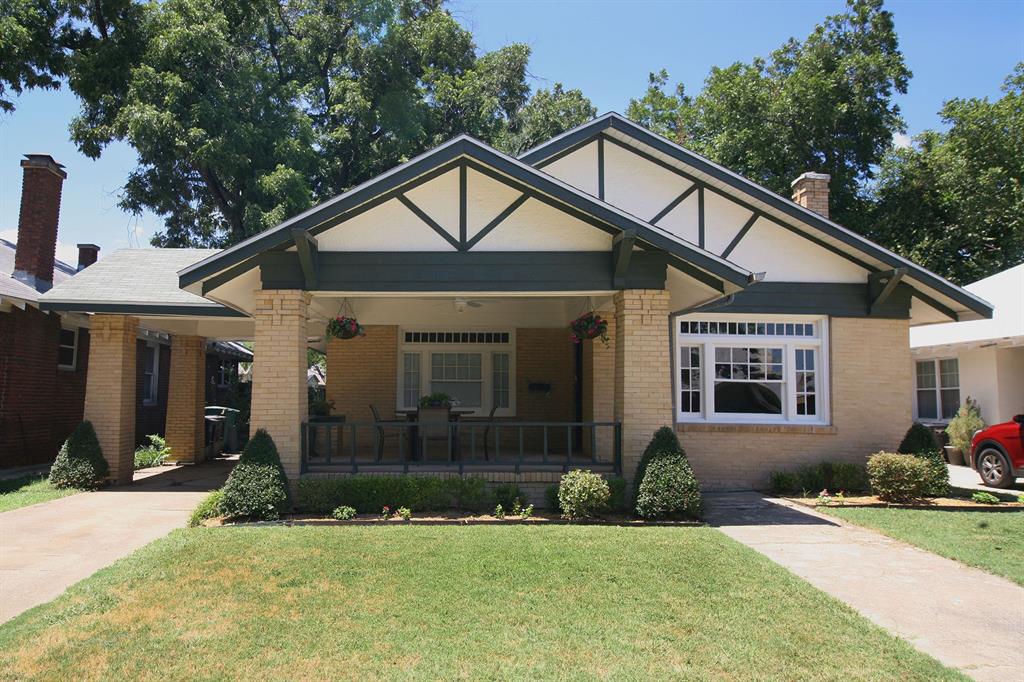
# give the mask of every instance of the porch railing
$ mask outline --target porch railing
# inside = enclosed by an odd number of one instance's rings
[[[541,471],[585,467],[621,474],[621,422],[463,421],[443,422],[391,421],[331,422],[303,422],[302,427],[302,471],[312,471],[409,470],[419,468],[457,469],[461,475],[466,469],[527,470]]]

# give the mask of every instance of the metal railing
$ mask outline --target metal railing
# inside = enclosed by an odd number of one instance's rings
[[[526,470],[548,470],[559,467],[564,471],[579,467],[593,467],[621,474],[621,422],[472,421],[428,422],[393,420],[354,422],[344,421],[306,422],[302,424],[302,471],[349,470],[356,474],[361,468],[410,470],[425,467],[457,468],[460,474],[467,468],[510,467],[517,473]],[[443,459],[429,459],[439,451]]]

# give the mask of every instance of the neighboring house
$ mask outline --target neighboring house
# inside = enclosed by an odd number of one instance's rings
[[[89,365],[90,314],[79,312],[45,312],[39,308],[39,296],[97,261],[99,247],[93,244],[79,244],[78,266],[72,266],[55,258],[58,230],[61,189],[67,173],[50,156],[32,154],[22,161],[23,179],[17,244],[0,239],[0,468],[52,461],[59,447],[83,417]],[[147,434],[164,432],[170,359],[169,336],[156,330],[140,330],[136,340],[136,397],[134,411],[132,445],[144,441]],[[219,383],[228,371],[237,371],[238,360],[251,361],[251,352],[236,344],[212,342],[207,355],[207,379]]]
[[[992,424],[1008,421],[1018,414],[1024,414],[1024,263],[968,285],[964,288],[994,305],[994,313],[991,319],[941,324],[912,329],[910,338],[915,377],[913,395],[915,419],[930,424],[945,424],[969,396],[977,400],[985,423]]]
[[[909,326],[992,317],[991,306],[979,297],[836,224],[828,219],[828,176],[808,172],[793,181],[793,200],[781,197],[615,114],[607,114],[514,158],[463,135],[225,251],[145,250],[118,252],[42,296],[45,310],[94,313],[90,361],[111,368],[95,386],[107,399],[87,406],[117,480],[132,478],[119,406],[133,399],[134,338],[140,327],[166,333],[182,358],[192,357],[201,338],[253,339],[259,366],[252,376],[251,424],[274,437],[288,477],[419,471],[478,474],[494,481],[514,481],[534,496],[567,469],[580,466],[633,478],[641,453],[656,428],[674,424],[701,483],[712,489],[764,485],[771,471],[823,460],[863,462],[874,451],[894,448],[912,421]],[[202,424],[191,397],[195,379],[171,364],[169,441],[191,443]],[[307,347],[327,348],[326,394],[344,423],[307,425]],[[459,400],[459,420],[438,425],[416,410],[422,395],[445,391]],[[608,319],[608,341],[570,342],[570,321],[592,309]],[[359,318],[366,335],[347,340],[325,339],[326,321],[344,313]]]

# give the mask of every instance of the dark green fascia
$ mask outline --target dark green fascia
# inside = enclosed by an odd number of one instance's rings
[[[923,268],[918,266],[778,195],[715,164],[706,158],[687,150],[615,113],[611,113],[523,154],[519,160],[535,165],[571,146],[583,145],[588,138],[594,137],[611,128],[630,136],[658,151],[679,160],[735,189],[745,193],[791,217],[893,268],[907,267],[911,276],[976,313],[984,318],[992,318],[992,308],[972,296],[964,290]],[[923,300],[935,300],[925,295],[918,295]],[[939,304],[940,309],[949,307]]]
[[[914,293],[912,288],[904,284],[897,284],[887,298],[872,310],[872,298],[869,283],[759,282],[729,297],[729,303],[716,302],[694,312],[827,315],[835,317],[866,317],[892,319],[909,319],[911,298]]]
[[[607,291],[624,288],[664,289],[667,269],[667,255],[657,251],[636,251],[632,253],[620,286],[615,286],[615,260],[612,252],[446,252],[320,252],[317,277],[319,291],[386,292],[506,291],[511,292]],[[295,252],[269,252],[260,257],[260,270],[263,289],[303,289],[305,280],[298,257]]]
[[[249,316],[242,312],[216,304],[200,305],[149,304],[68,302],[58,301],[48,302],[43,300],[40,304],[40,310],[51,312],[68,312],[91,313],[120,314],[142,316],[196,316],[216,318],[244,318]]]

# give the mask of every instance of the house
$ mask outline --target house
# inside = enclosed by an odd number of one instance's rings
[[[994,315],[989,319],[931,325],[911,329],[910,344],[914,367],[913,403],[915,420],[934,425],[944,425],[968,396],[977,400],[984,420],[989,424],[1005,422],[1024,412],[1024,263],[966,286],[966,290],[994,304]]]
[[[292,485],[302,476],[344,476],[354,472],[472,474],[519,484],[530,495],[557,481],[563,469],[582,467],[632,478],[642,451],[656,428],[674,424],[702,484],[719,489],[763,485],[771,471],[826,459],[863,462],[874,451],[894,448],[911,422],[910,326],[992,317],[985,300],[828,220],[828,176],[808,172],[794,180],[790,201],[612,112],[557,137],[514,159],[464,134],[227,250],[120,251],[42,296],[44,310],[93,313],[90,363],[104,368],[87,387],[86,407],[117,480],[131,479],[127,444],[132,427],[123,408],[134,399],[135,336],[144,328],[172,337],[168,442],[191,442],[202,418],[195,406],[196,375],[185,368],[208,338],[253,339],[258,366],[252,377],[252,425],[272,434]],[[323,425],[308,418],[306,348],[311,344],[327,351],[326,395],[346,421]],[[428,423],[418,416],[418,400],[437,391],[458,398],[457,420]],[[572,343],[568,327],[581,313],[592,311],[608,319],[607,338]],[[357,317],[366,335],[348,339],[325,336],[326,323],[337,316]]]
[[[40,295],[96,263],[100,248],[93,244],[78,244],[78,266],[72,266],[55,258],[61,193],[67,175],[62,166],[48,155],[30,154],[21,162],[23,177],[17,244],[0,239],[0,468],[12,467],[52,461],[64,440],[83,418],[90,356],[90,315],[86,312],[41,310]],[[131,445],[144,442],[147,434],[163,432],[167,409],[167,384],[170,360],[169,337],[157,330],[143,329],[136,335],[136,397],[131,415],[134,428]],[[207,380],[219,384],[242,361],[252,360],[251,353],[242,346],[212,341],[206,351]]]

